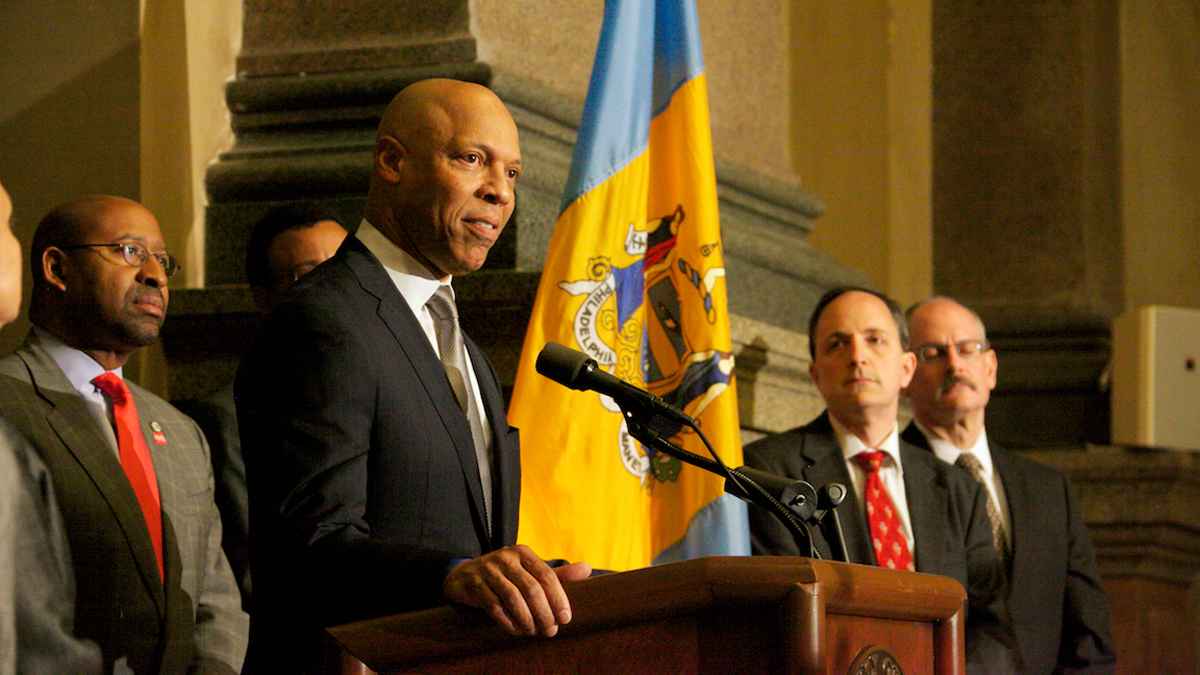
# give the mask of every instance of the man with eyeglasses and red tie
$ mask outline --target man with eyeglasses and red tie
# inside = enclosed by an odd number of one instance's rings
[[[1111,672],[1115,667],[1107,599],[1097,575],[1092,547],[1067,479],[1056,470],[1024,458],[990,442],[985,429],[985,410],[997,381],[998,357],[988,341],[983,321],[976,313],[951,298],[935,297],[914,305],[906,314],[917,366],[906,391],[915,417],[900,438],[968,471],[984,488],[993,546],[1004,563],[1007,580],[1007,604],[1027,673],[1076,672]]]
[[[1019,658],[1002,596],[1003,576],[986,515],[986,498],[981,488],[967,474],[900,439],[897,419],[900,391],[912,379],[917,360],[908,350],[908,332],[900,307],[886,295],[865,288],[843,287],[830,290],[818,302],[809,320],[810,375],[827,406],[824,413],[805,426],[761,439],[745,447],[746,465],[820,486],[836,482],[850,489],[839,510],[849,562],[949,576],[962,583],[968,594],[966,645],[968,672],[978,673],[1020,672]],[[750,514],[753,553],[760,555],[798,555],[799,548],[788,530],[769,513],[753,508]],[[822,557],[831,558],[830,532],[814,527],[814,544]]]
[[[197,425],[166,402],[123,378],[122,368],[135,351],[156,341],[168,308],[168,280],[179,268],[167,251],[154,214],[135,201],[109,196],[87,196],[56,207],[38,224],[30,257],[34,283],[29,315],[33,327],[23,346],[0,362],[0,413],[36,447],[52,476],[69,541],[76,584],[75,633],[100,645],[106,672],[166,673],[185,672],[238,673],[244,659],[248,621],[221,545],[221,524],[213,498],[213,479],[208,447]]]

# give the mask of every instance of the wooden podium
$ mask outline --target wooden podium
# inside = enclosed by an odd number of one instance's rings
[[[596,577],[567,585],[574,619],[553,638],[517,638],[506,635],[479,611],[446,607],[368,620],[329,629],[330,653],[325,673],[405,672],[540,673],[704,673],[759,672],[811,673],[892,672],[879,660],[892,656],[904,674],[964,674],[964,591],[958,582],[945,577],[792,557],[712,557]]]

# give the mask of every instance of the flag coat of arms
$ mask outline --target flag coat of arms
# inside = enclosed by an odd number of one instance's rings
[[[642,446],[632,438],[614,401],[597,393],[573,391],[535,373],[536,356],[547,342],[558,342],[587,354],[605,371],[656,394],[695,418],[726,464],[740,467],[742,459],[715,175],[699,27],[693,0],[608,0],[572,166],[523,347],[509,418],[522,432],[522,490],[519,540],[544,555],[586,561],[597,567],[618,570],[711,554],[750,554],[745,504],[723,493],[723,479]],[[671,440],[691,452],[708,455],[696,433],[684,430]]]

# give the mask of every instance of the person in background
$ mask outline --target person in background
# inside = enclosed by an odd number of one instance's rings
[[[246,275],[257,309],[264,318],[299,278],[311,271],[334,254],[348,234],[333,212],[312,205],[285,205],[272,208],[255,225],[247,243],[245,261]],[[193,418],[204,432],[212,452],[216,502],[221,515],[223,530],[222,545],[240,589],[244,609],[249,612],[253,604],[249,556],[249,511],[244,457],[242,453],[232,381],[204,399],[178,402],[180,409]]]
[[[168,279],[177,269],[153,214],[138,202],[118,197],[95,195],[78,198],[53,209],[39,224],[32,242],[31,265],[34,280],[30,312],[32,329],[22,347],[0,360],[0,412],[32,443],[48,467],[64,518],[76,582],[75,631],[100,645],[105,671],[145,673],[238,673],[242,667],[249,624],[220,544],[221,524],[213,498],[212,468],[207,444],[195,423],[158,397],[123,379],[123,367],[137,350],[156,341],[168,309]]]
[[[966,645],[968,671],[978,673],[1020,672],[1019,657],[1002,597],[1003,575],[985,515],[985,494],[968,475],[900,439],[897,419],[901,389],[912,379],[917,360],[908,349],[908,330],[899,306],[885,295],[865,288],[845,287],[830,290],[818,302],[809,321],[811,375],[827,410],[806,426],[766,437],[745,446],[746,465],[808,482],[817,487],[836,482],[851,488],[839,511],[844,531],[848,562],[945,575],[964,585],[968,598]],[[771,555],[797,555],[799,550],[789,531],[770,514],[754,508],[750,512],[753,553]],[[828,541],[833,533],[814,530],[815,545],[829,559]]]
[[[915,416],[900,437],[965,470],[984,486],[993,546],[1004,563],[1007,579],[1007,603],[1027,673],[1078,672],[1111,672],[1115,666],[1108,602],[1097,574],[1092,546],[1066,477],[1053,469],[1010,452],[989,440],[985,427],[985,410],[997,381],[998,357],[988,341],[984,323],[976,313],[949,297],[934,297],[912,306],[906,313],[916,361],[914,376],[905,391]]]

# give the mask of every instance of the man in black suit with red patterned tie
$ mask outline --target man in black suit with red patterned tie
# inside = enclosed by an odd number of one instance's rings
[[[1001,595],[1003,579],[985,513],[985,499],[980,487],[963,472],[898,438],[897,418],[900,389],[908,384],[915,368],[915,357],[907,351],[908,335],[902,312],[893,299],[869,289],[847,287],[830,290],[819,301],[809,321],[811,377],[826,403],[827,411],[805,426],[761,439],[745,447],[746,465],[809,482],[818,487],[835,481],[851,488],[839,510],[849,562],[904,568],[910,560],[915,571],[945,575],[961,582],[968,594],[966,645],[968,671],[982,673],[1019,671],[1014,641]],[[770,514],[754,508],[750,511],[752,543],[754,554],[796,555],[800,552],[789,531]],[[813,542],[826,559],[832,556],[827,542],[833,533],[816,530]]]

